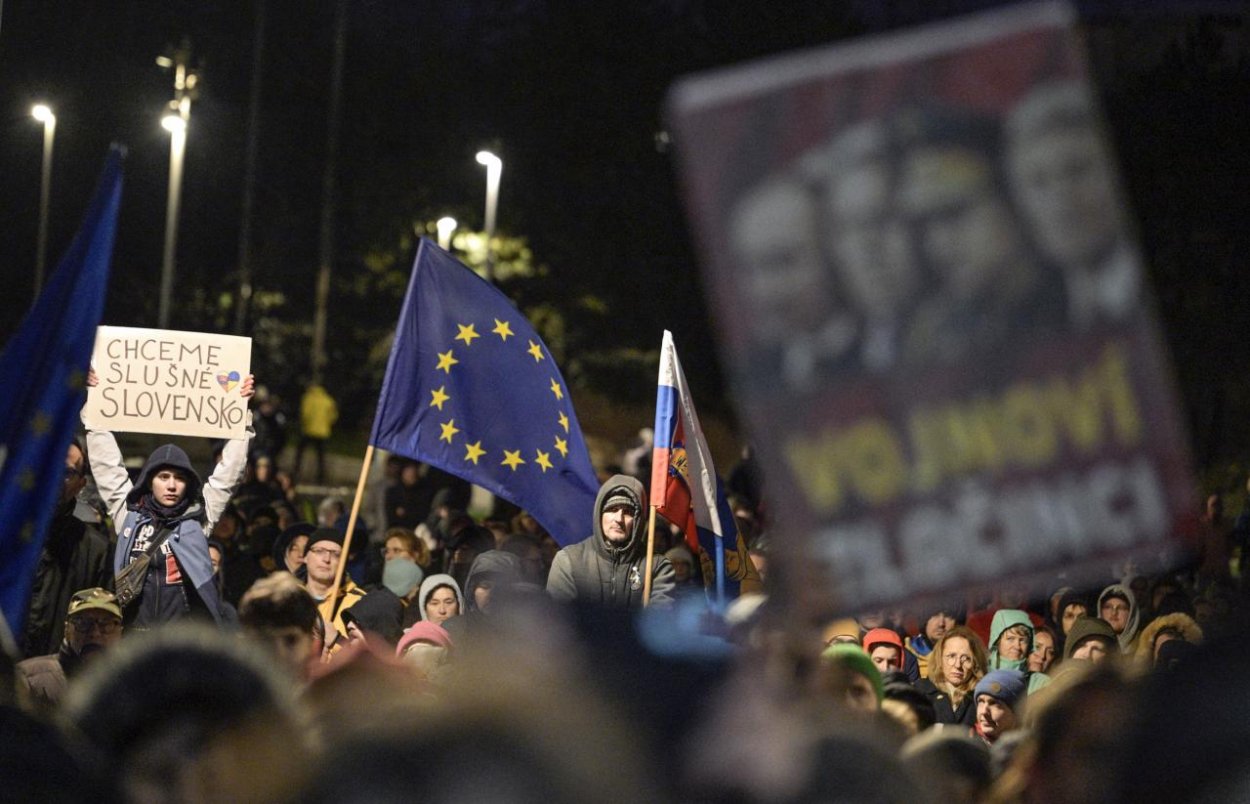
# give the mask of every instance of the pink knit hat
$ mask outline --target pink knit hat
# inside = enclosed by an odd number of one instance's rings
[[[404,632],[397,645],[396,656],[401,657],[409,646],[417,642],[427,642],[437,646],[450,649],[453,645],[451,637],[445,629],[438,625],[428,621],[418,621]]]

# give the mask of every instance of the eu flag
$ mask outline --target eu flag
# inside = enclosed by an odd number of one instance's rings
[[[84,220],[70,247],[16,334],[9,340],[0,359],[0,382],[5,390],[0,396],[0,611],[15,633],[21,633],[35,570],[53,510],[63,488],[66,452],[85,399],[84,381],[104,303],[122,187],[122,148],[114,145]]]
[[[397,327],[370,440],[373,445],[432,465],[476,484],[530,512],[562,546],[581,540],[591,533],[594,501],[599,486],[564,381],[546,346],[507,297],[430,240],[422,238]]]

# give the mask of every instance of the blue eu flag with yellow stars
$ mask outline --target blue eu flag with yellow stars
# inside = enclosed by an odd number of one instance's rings
[[[15,635],[21,633],[35,572],[48,526],[65,482],[67,447],[77,426],[85,394],[84,382],[103,309],[122,187],[122,149],[114,146],[83,222],[70,247],[17,332],[9,339],[0,358],[0,460],[0,610]]]
[[[592,532],[593,507],[598,485],[565,383],[549,351],[529,323],[505,295],[429,240],[422,239],[397,327],[370,441],[373,445],[432,465],[480,486],[530,512],[562,546],[582,540]]]

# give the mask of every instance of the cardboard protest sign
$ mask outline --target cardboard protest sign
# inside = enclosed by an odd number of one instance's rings
[[[736,400],[765,468],[774,538],[797,541],[776,552],[781,573],[811,579],[814,566],[831,577],[843,608],[861,608],[1053,573],[1107,572],[1114,561],[1167,554],[1180,543],[1181,522],[1194,510],[1187,444],[1136,246],[1128,226],[1071,12],[1060,4],[1012,8],[893,36],[860,41],[686,80],[672,93],[671,106],[691,209]]]
[[[94,429],[222,438],[237,438],[245,436],[248,404],[239,394],[239,386],[250,371],[251,338],[215,334],[106,326],[99,326],[91,362],[100,383],[89,390],[85,411],[88,423]]]

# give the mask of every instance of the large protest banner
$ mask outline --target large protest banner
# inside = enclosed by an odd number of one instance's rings
[[[1168,559],[1184,541],[1185,522],[1195,511],[1187,443],[1168,367],[1072,14],[1065,5],[1020,6],[896,35],[862,40],[685,80],[669,98],[687,192],[736,400],[764,465],[781,571],[794,578],[825,577],[845,609],[930,597],[974,586],[1042,578],[1063,567],[1071,577],[1108,573],[1114,561]]]
[[[91,360],[100,384],[90,389],[85,410],[88,424],[94,429],[219,438],[244,438],[247,422],[247,401],[239,396],[238,387],[250,372],[251,338],[216,334],[121,327],[99,326]]]

